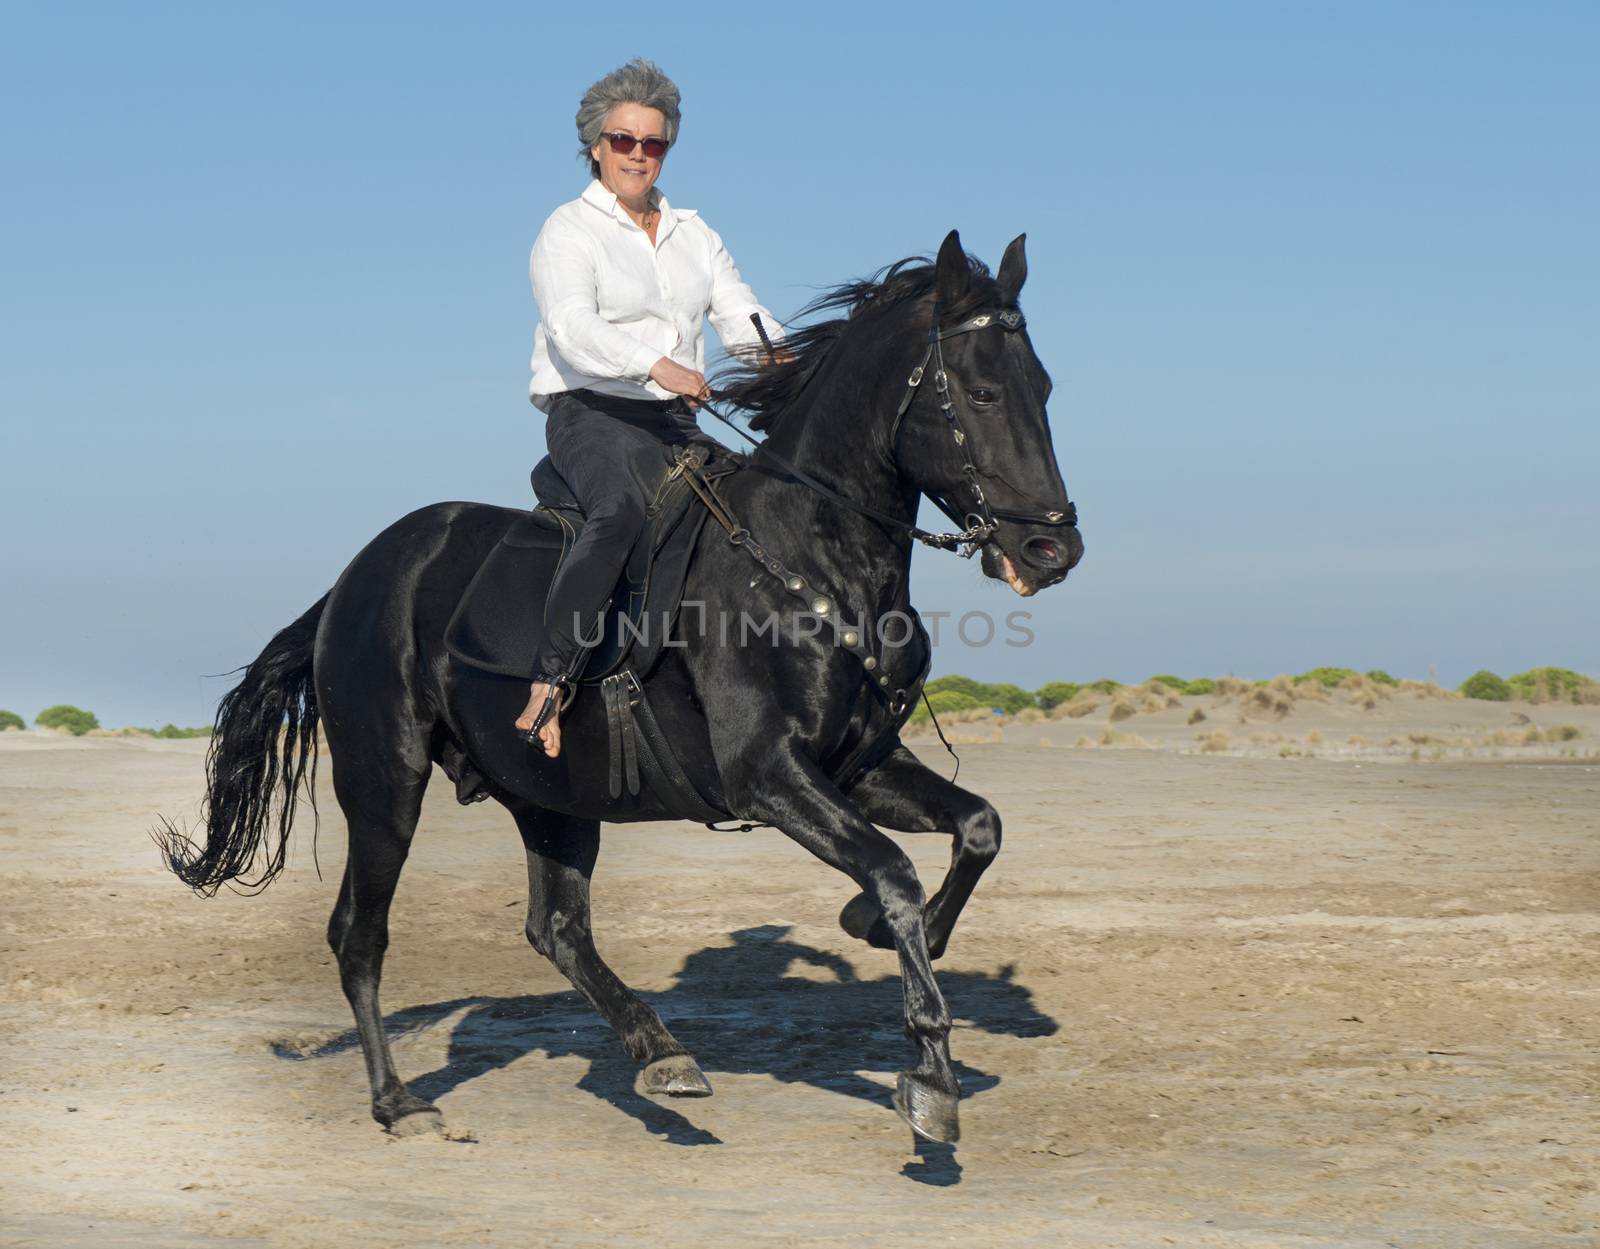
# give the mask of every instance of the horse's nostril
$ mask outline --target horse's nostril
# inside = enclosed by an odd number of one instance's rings
[[[1054,539],[1042,537],[1031,537],[1022,543],[1022,554],[1030,562],[1045,568],[1055,569],[1067,566],[1068,558],[1062,546]]]

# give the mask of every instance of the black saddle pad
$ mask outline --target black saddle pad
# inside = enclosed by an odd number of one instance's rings
[[[542,638],[545,604],[551,582],[582,527],[582,517],[575,512],[543,506],[517,519],[486,558],[466,590],[448,626],[445,641],[452,658],[479,670],[506,676],[532,678]],[[674,625],[696,537],[709,515],[680,479],[656,483],[654,514],[629,558],[613,595],[602,639],[591,651],[580,678],[585,683],[597,682],[626,663],[642,678],[656,662]],[[663,461],[660,477],[665,480],[668,465]]]

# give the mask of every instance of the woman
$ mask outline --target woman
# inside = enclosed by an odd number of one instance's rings
[[[580,197],[555,209],[533,246],[529,272],[541,317],[534,341],[530,398],[547,416],[547,443],[552,461],[584,507],[586,523],[551,586],[544,615],[544,633],[529,701],[515,727],[535,735],[550,758],[560,754],[560,702],[573,688],[628,553],[643,524],[646,501],[633,467],[668,444],[702,440],[691,411],[706,396],[703,325],[708,315],[724,346],[733,352],[760,344],[750,314],[759,313],[771,338],[780,337],[780,326],[742,280],[719,236],[691,210],[674,209],[654,186],[680,126],[680,91],[652,62],[637,58],[598,81],[586,91],[575,119],[593,180]]]

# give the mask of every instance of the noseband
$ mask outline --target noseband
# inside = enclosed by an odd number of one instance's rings
[[[1022,312],[1014,308],[979,314],[950,328],[941,328],[939,305],[934,305],[927,350],[908,378],[906,391],[898,406],[889,437],[889,447],[898,460],[898,442],[901,426],[931,363],[939,405],[963,461],[962,472],[975,501],[973,510],[962,511],[943,495],[928,494],[930,499],[956,524],[966,527],[957,535],[941,535],[966,548],[960,552],[967,559],[998,529],[1000,519],[1041,526],[1073,526],[1077,524],[1076,506],[1068,500],[1065,508],[1036,514],[992,507],[978,479],[978,471],[970,453],[967,435],[957,415],[953,395],[943,357],[942,344],[946,339],[992,327],[1013,333],[1026,325]]]

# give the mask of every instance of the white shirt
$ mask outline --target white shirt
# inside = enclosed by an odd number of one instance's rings
[[[578,197],[553,211],[533,245],[529,274],[542,319],[534,336],[530,398],[543,411],[547,397],[576,387],[633,399],[661,400],[674,397],[647,378],[650,370],[663,355],[695,371],[704,371],[703,322],[708,315],[725,348],[756,346],[760,341],[749,315],[758,312],[772,341],[782,338],[782,328],[743,281],[719,236],[692,210],[674,209],[658,191],[652,192],[660,213],[655,245],[597,179]]]

